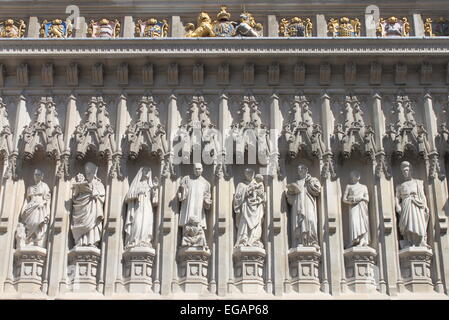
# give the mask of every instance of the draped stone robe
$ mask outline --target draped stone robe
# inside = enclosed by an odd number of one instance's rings
[[[85,182],[83,183],[75,184],[74,188],[73,202],[72,225],[72,231],[75,241],[75,246],[94,246],[101,240],[102,224],[103,218],[104,216],[103,209],[105,198],[105,189],[99,178],[94,178],[91,183]],[[92,198],[94,194],[98,195],[97,199]]]
[[[30,243],[41,246],[44,239],[47,228],[47,224],[46,220],[48,220],[50,213],[50,205],[51,195],[50,190],[47,184],[41,181],[37,184],[28,188],[26,198],[23,205],[20,217],[20,221],[25,226],[26,238],[26,244]]]
[[[293,247],[300,245],[305,246],[318,246],[317,221],[317,212],[316,197],[321,193],[321,185],[318,179],[314,178],[309,175],[306,178],[298,180],[296,183],[292,184],[298,191],[294,194],[287,192],[287,200],[291,207],[291,232],[293,240]]]
[[[157,194],[149,183],[145,181],[139,181],[135,189],[130,191],[125,198],[125,202],[127,203],[127,212],[124,230],[125,230],[125,248],[128,248],[138,246],[146,246],[151,247],[151,243],[153,236],[153,230],[154,212],[153,207],[157,202]]]
[[[203,177],[193,177],[187,176],[182,179],[179,192],[178,193],[178,199],[181,203],[181,208],[179,222],[179,226],[183,227],[188,224],[190,218],[193,218],[199,222],[199,225],[206,229],[206,216],[205,211],[209,209],[210,205],[204,202],[211,200],[210,187],[210,183]]]
[[[235,246],[251,246],[264,248],[260,240],[262,231],[262,220],[264,213],[264,208],[263,204],[265,200],[265,193],[263,185],[258,183],[254,180],[250,182],[245,181],[238,184],[234,198],[234,210],[236,214],[237,232],[237,238]]]
[[[352,245],[369,245],[369,222],[368,205],[369,199],[368,188],[364,185],[359,183],[347,185],[345,191],[343,198],[343,202],[349,205],[349,240]],[[356,203],[351,202],[350,198],[354,199]]]
[[[406,241],[408,241],[410,245],[417,246],[427,246],[426,242],[427,238],[427,226],[429,219],[429,210],[427,206],[427,200],[424,191],[423,180],[411,179],[397,186],[396,191],[396,200],[402,209],[397,211],[400,214],[399,227],[401,233]]]

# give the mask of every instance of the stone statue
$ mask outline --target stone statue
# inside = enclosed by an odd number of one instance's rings
[[[403,177],[405,181],[396,187],[396,212],[400,215],[399,224],[400,232],[409,246],[420,246],[430,248],[427,244],[427,227],[429,219],[429,210],[427,206],[427,200],[424,191],[423,180],[413,179],[411,173],[411,166],[409,162],[403,161],[400,166]]]
[[[29,187],[27,191],[27,195],[24,202],[19,219],[19,225],[23,225],[25,229],[25,239],[24,244],[45,247],[45,242],[47,227],[49,221],[50,211],[51,193],[47,184],[42,181],[44,174],[39,169],[35,169],[34,176],[35,185]],[[18,227],[18,231],[21,230],[22,226]]]
[[[288,203],[291,205],[291,227],[293,243],[294,248],[303,246],[308,247],[314,247],[319,250],[317,228],[317,214],[316,197],[318,197],[321,191],[321,185],[318,179],[311,177],[308,173],[308,169],[305,165],[301,164],[298,167],[299,180],[297,182],[287,185],[287,190],[286,194]]]
[[[205,230],[207,228],[206,223],[206,211],[210,209],[212,203],[210,189],[210,184],[202,175],[203,169],[201,163],[194,163],[194,172],[193,176],[185,176],[181,181],[177,196],[179,201],[181,202],[181,207],[179,221],[179,226],[183,228],[183,233],[187,233],[187,225],[193,221],[193,227],[196,224]]]
[[[136,176],[132,182],[129,190],[125,197],[125,201],[127,205],[127,214],[124,228],[125,234],[125,247],[126,249],[134,247],[152,247],[151,243],[153,236],[153,227],[154,215],[153,206],[158,205],[158,185],[157,181],[153,181],[151,168],[147,167],[141,167]]]
[[[207,250],[208,248],[204,230],[202,226],[201,227],[200,222],[195,216],[189,217],[189,219],[183,230],[182,244],[180,245],[183,247],[199,247],[203,248]]]
[[[360,174],[357,170],[350,173],[352,183],[346,186],[342,201],[349,206],[349,237],[351,246],[368,246],[370,241],[369,230],[369,213],[368,208],[369,196],[367,186],[359,183],[360,178]]]
[[[261,241],[262,227],[262,221],[264,214],[264,204],[266,200],[263,180],[263,176],[259,174],[256,175],[253,169],[248,168],[244,170],[245,181],[238,184],[234,198],[233,208],[236,214],[237,236],[235,247],[242,247],[246,246],[263,248],[263,245]]]
[[[105,189],[100,179],[96,176],[98,168],[95,164],[89,162],[84,165],[85,171],[85,176],[77,174],[76,181],[73,185],[73,198],[72,196],[73,206],[71,228],[75,242],[75,247],[84,246],[98,246],[101,239],[102,225],[104,214],[103,209],[105,198]]]

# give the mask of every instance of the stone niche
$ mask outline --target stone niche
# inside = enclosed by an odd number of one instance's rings
[[[236,247],[238,227],[237,222],[237,217],[232,205],[233,237],[233,247],[234,285],[237,290],[244,294],[261,294],[265,293],[266,274],[265,270],[266,256],[267,230],[266,221],[267,217],[266,206],[263,208],[264,214],[261,222],[261,234],[260,241],[264,247],[246,246]],[[247,165],[236,165],[232,166],[232,170],[234,183],[233,198],[239,183],[244,181],[244,171],[248,168],[254,170],[255,175],[259,174],[263,176],[264,170],[263,166],[252,164]],[[266,182],[264,179],[265,196],[266,198]],[[232,203],[235,199],[231,199]]]
[[[159,202],[157,206],[153,206],[153,237],[151,246],[138,246],[124,249],[123,256],[123,282],[126,289],[129,293],[153,293],[154,271],[157,248],[158,230],[157,226],[160,224],[160,192],[159,195]],[[161,180],[161,165],[156,158],[145,152],[140,152],[135,160],[127,159],[126,171],[129,178],[128,182],[130,186],[135,176],[141,167],[150,167],[152,174],[152,181],[159,185]],[[126,206],[124,202],[123,210],[127,215]]]
[[[68,259],[67,278],[68,276],[68,290],[77,293],[97,293],[98,285],[101,278],[102,266],[102,256],[101,251],[105,244],[105,240],[103,237],[100,242],[100,247],[92,246],[83,246],[75,247],[73,235],[69,227],[68,242],[69,246]],[[75,161],[73,172],[75,176],[79,173],[84,173],[84,163],[91,162],[98,166],[97,176],[105,186],[105,189],[109,179],[107,171],[107,159],[99,157],[90,149],[83,158]],[[106,194],[105,206],[108,200]],[[72,214],[72,206],[69,213]],[[105,227],[103,219],[103,228]],[[104,228],[102,234],[105,234]]]
[[[288,252],[288,257],[290,282],[293,292],[301,294],[307,294],[320,293],[321,287],[321,280],[322,268],[321,264],[322,254],[321,250],[322,244],[322,238],[318,233],[318,243],[321,248],[294,245],[294,238],[292,226],[291,206],[287,204],[287,220]],[[295,182],[299,179],[298,174],[298,165],[303,164],[307,166],[309,174],[321,181],[320,173],[320,169],[317,161],[306,155],[304,152],[300,151],[295,159],[288,159],[285,165],[286,175],[286,183],[290,184]],[[321,194],[316,198],[317,210],[317,230],[321,230],[322,221],[320,203]],[[283,190],[282,197],[286,198],[286,190]]]
[[[204,295],[209,293],[211,278],[211,274],[210,270],[214,267],[213,262],[214,252],[210,249],[213,241],[213,220],[214,208],[215,203],[212,202],[211,209],[206,212],[206,223],[207,227],[205,231],[206,247],[182,246],[183,230],[181,227],[177,227],[177,246],[178,250],[177,254],[178,276],[178,286],[184,293]],[[211,185],[211,198],[214,202],[213,189],[215,176],[213,166],[203,164],[203,171],[202,175]],[[193,174],[193,164],[182,164],[177,167],[180,179],[186,176]],[[181,204],[176,197],[179,210],[177,214],[179,215],[181,208]]]
[[[47,156],[43,150],[38,149],[29,160],[23,159],[17,168],[17,173],[24,183],[18,191],[17,198],[23,200],[17,202],[16,206],[17,210],[18,223],[14,230],[15,238],[14,265],[14,286],[17,292],[27,294],[40,294],[45,293],[48,283],[48,271],[47,267],[48,259],[47,253],[49,244],[51,243],[51,235],[48,227],[54,213],[51,208],[53,208],[52,200],[54,199],[54,192],[57,192],[53,184],[55,180],[55,171],[57,164],[55,159]],[[27,195],[27,189],[35,185],[34,174],[34,169],[38,169],[44,174],[42,182],[48,185],[51,193],[50,203],[46,208],[49,220],[46,226],[46,230],[42,239],[41,244],[25,243],[24,239],[22,240],[21,232],[25,232],[25,229],[19,230],[26,227],[20,221],[20,217]]]
[[[376,231],[377,220],[375,208],[375,200],[373,187],[375,183],[375,178],[373,172],[373,163],[360,152],[354,152],[349,159],[341,160],[337,169],[342,174],[340,179],[342,194],[341,200],[342,212],[343,242],[345,249],[343,253],[345,264],[346,282],[349,289],[355,293],[375,293],[377,290],[378,272],[377,259],[377,252],[375,249],[378,241]],[[342,202],[342,198],[346,188],[351,183],[350,178],[351,171],[355,169],[360,172],[360,177],[359,183],[367,186],[369,199],[368,206],[369,240],[368,245],[355,246],[351,243],[350,234],[350,206]],[[371,170],[358,170],[366,166]]]

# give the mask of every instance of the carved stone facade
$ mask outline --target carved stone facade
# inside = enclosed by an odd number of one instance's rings
[[[194,2],[167,1],[154,9],[145,1],[98,1],[101,5],[80,5],[80,17],[73,19],[60,15],[70,3],[50,1],[41,7],[24,0],[0,3],[0,252],[0,298],[109,298],[136,299],[203,297],[214,299],[270,298],[281,299],[377,298],[382,299],[436,298],[449,299],[449,238],[448,229],[449,107],[449,45],[443,36],[449,34],[448,17],[439,18],[444,1],[433,0],[410,6],[408,1],[395,1],[395,7],[378,4],[380,12],[369,15],[360,1],[319,1],[245,2],[245,9],[233,2],[219,8],[213,2],[196,9]]]

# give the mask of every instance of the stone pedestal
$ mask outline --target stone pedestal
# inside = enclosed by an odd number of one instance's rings
[[[292,276],[291,285],[293,290],[299,293],[317,293],[320,291],[319,264],[321,256],[319,249],[312,247],[298,247],[290,249],[288,253],[291,278]]]
[[[68,255],[69,266],[68,271],[69,278],[71,279],[72,292],[96,292],[97,288],[97,272],[101,257],[101,250],[95,247],[76,247],[70,251]]]
[[[425,247],[409,247],[399,252],[403,281],[406,288],[413,293],[427,293],[433,291],[433,286],[431,278],[431,268],[432,250]]]
[[[344,252],[346,271],[346,279],[348,288],[356,293],[372,293],[376,291],[376,285],[374,273],[375,273],[375,261],[377,254],[375,249],[366,246],[356,246],[345,250]]]
[[[18,292],[23,293],[34,293],[41,292],[42,281],[42,277],[47,251],[45,248],[34,246],[26,246],[16,250],[14,255],[16,268],[15,271],[15,284]]]
[[[208,286],[208,260],[211,254],[209,250],[201,247],[182,247],[179,252],[178,256],[180,267],[180,279],[179,284],[182,290],[187,293],[197,293],[199,294],[207,292]]]
[[[266,253],[264,249],[256,247],[239,247],[234,249],[233,255],[235,272],[235,286],[243,293],[264,293],[264,282],[263,278],[264,268],[264,264]]]
[[[137,247],[128,249],[123,253],[124,269],[124,284],[129,293],[148,293],[152,292],[152,275],[153,263],[155,255],[155,249],[147,247]]]

